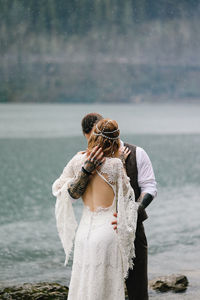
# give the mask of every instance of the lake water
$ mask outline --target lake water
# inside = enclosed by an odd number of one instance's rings
[[[150,291],[150,299],[200,299],[200,288],[199,284],[200,274],[200,145],[200,104],[194,104],[164,105],[80,105],[50,105],[20,104],[0,105],[0,184],[0,285],[5,286],[23,282],[56,281],[63,284],[68,285],[70,277],[70,266],[64,267],[64,253],[56,229],[54,211],[55,199],[51,194],[51,186],[54,180],[59,176],[68,160],[78,151],[86,148],[86,142],[81,134],[80,122],[85,113],[96,111],[101,113],[105,116],[118,120],[121,131],[122,140],[144,147],[152,161],[158,185],[158,195],[147,209],[150,218],[144,222],[149,246],[149,278],[174,273],[182,273],[188,276],[190,285],[186,293],[179,295],[168,293],[163,295]],[[82,204],[79,200],[75,205],[76,215],[79,220],[81,214]]]

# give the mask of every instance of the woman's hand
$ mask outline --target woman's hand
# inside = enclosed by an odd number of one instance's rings
[[[124,146],[120,148],[119,151],[119,157],[124,165],[125,165],[126,160],[129,155],[131,152],[131,150],[127,147]]]
[[[99,148],[99,146],[96,146],[91,152],[91,153],[87,152],[88,157],[84,164],[84,168],[88,173],[92,173],[92,172],[96,171],[96,169],[102,165],[105,160],[105,157],[103,157],[103,153],[102,148]]]

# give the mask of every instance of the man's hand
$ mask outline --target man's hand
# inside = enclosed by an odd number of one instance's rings
[[[140,215],[152,201],[153,200],[153,196],[151,194],[147,193],[145,194],[141,194],[140,198],[141,196],[141,199],[140,204],[138,208],[138,214]]]
[[[131,150],[127,147],[124,146],[120,148],[119,151],[119,157],[124,165],[125,165],[126,160],[129,155],[131,152]]]
[[[114,222],[113,220],[111,224],[113,225],[113,229],[116,230],[117,230],[117,220],[114,220]],[[117,218],[117,213],[114,213],[113,216]]]
[[[99,148],[99,146],[96,146],[89,155],[89,156],[85,162],[84,165],[84,169],[89,173],[93,173],[99,167],[104,163],[105,159],[105,157],[103,157],[103,153],[102,148]]]

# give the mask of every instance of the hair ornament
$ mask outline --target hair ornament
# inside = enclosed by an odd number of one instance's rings
[[[104,126],[104,129],[103,127],[102,132],[98,127],[96,123],[96,128],[98,132],[99,133],[93,132],[93,134],[97,136],[101,136],[108,139],[112,140],[116,140],[120,137],[119,136],[115,137],[110,137],[104,134],[111,134],[117,132],[119,132],[119,129],[113,130],[115,131],[111,131],[107,132],[109,131],[104,131],[105,128],[107,124],[111,121],[113,120],[108,120]]]

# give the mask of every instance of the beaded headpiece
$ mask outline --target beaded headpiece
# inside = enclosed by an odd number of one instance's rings
[[[117,132],[119,132],[119,129],[117,129],[113,131],[104,131],[105,128],[108,123],[112,121],[113,120],[108,120],[104,126],[102,130],[102,132],[98,127],[96,123],[96,128],[98,132],[97,133],[95,132],[92,133],[97,136],[101,136],[108,139],[113,140],[117,140],[119,138],[119,134],[117,137],[110,137],[105,134],[111,134]]]

